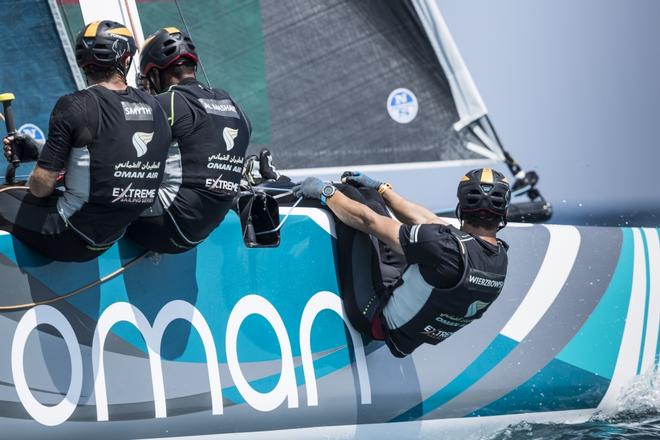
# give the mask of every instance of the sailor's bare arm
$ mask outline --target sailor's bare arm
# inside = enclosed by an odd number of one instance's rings
[[[406,199],[397,193],[393,189],[389,188],[382,193],[382,195],[385,201],[397,218],[402,222],[409,225],[433,223],[447,225],[448,223],[436,215],[428,209],[420,205]]]
[[[49,196],[54,190],[57,178],[59,174],[58,172],[50,171],[44,169],[38,166],[36,166],[30,177],[28,184],[31,193],[35,196],[40,198]]]
[[[403,253],[399,238],[399,233],[400,223],[390,218],[378,214],[365,205],[355,201],[338,191],[332,197],[327,200],[327,205],[340,220],[347,225],[353,228],[375,236],[380,240],[385,243],[398,253]]]

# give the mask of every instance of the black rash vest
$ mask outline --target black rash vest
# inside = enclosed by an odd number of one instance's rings
[[[385,322],[386,343],[396,357],[406,356],[423,343],[437,344],[471,322],[481,317],[502,290],[507,269],[507,244],[500,240],[494,245],[454,227],[434,224],[413,225],[401,225],[399,237],[406,259],[410,265],[402,276],[403,283],[395,289],[382,311]]]
[[[192,78],[187,78],[156,97],[165,110],[172,127],[173,143],[168,154],[164,180],[159,190],[160,203],[170,216],[182,237],[192,245],[203,241],[223,219],[230,206],[234,196],[239,190],[242,168],[251,133],[250,122],[240,108],[224,90],[209,88]]]
[[[57,202],[57,210],[66,223],[91,245],[105,246],[121,238],[127,226],[155,202],[157,190],[162,180],[168,146],[171,139],[169,126],[161,108],[155,99],[146,93],[129,87],[124,92],[113,91],[100,86],[93,86],[88,89],[64,96],[57,103],[51,116],[48,139],[40,155],[38,165],[46,170],[55,171],[66,169],[65,184],[66,190]]]

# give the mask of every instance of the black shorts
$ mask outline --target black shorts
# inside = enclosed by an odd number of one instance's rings
[[[362,333],[375,337],[374,324],[383,325],[380,316],[383,308],[389,299],[393,290],[401,284],[401,278],[407,264],[404,256],[394,251],[387,245],[371,236],[349,227],[337,220],[336,224],[338,256],[342,298],[347,315],[353,326]],[[389,216],[387,207],[381,195],[375,190],[363,188],[359,189],[349,185],[337,185],[338,190],[350,198],[366,205],[379,214]]]
[[[165,212],[159,215],[141,217],[131,223],[127,230],[126,236],[144,248],[151,251],[167,254],[175,254],[187,251],[195,247],[196,243],[190,243],[182,238],[169,213]]]
[[[57,201],[61,194],[57,192],[43,198],[34,197],[26,188],[19,187],[4,189],[0,194],[0,229],[9,232],[24,244],[48,258],[53,260],[71,262],[82,262],[91,260],[97,257],[111,246],[97,247],[89,244],[80,237],[75,231],[68,227],[58,212],[56,207]]]

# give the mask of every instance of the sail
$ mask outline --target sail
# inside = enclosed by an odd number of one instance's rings
[[[17,128],[43,141],[48,124],[49,113],[60,95],[76,90],[76,79],[71,69],[71,52],[67,52],[63,42],[68,43],[66,39],[62,40],[57,26],[62,24],[57,21],[49,2],[41,0],[9,0],[1,2],[10,33],[3,40],[3,55],[0,59],[0,93],[7,92],[13,93],[16,99],[12,106]]]
[[[312,175],[331,180],[347,168],[356,168],[393,183],[401,193],[442,212],[456,203],[450,194],[439,197],[435,187],[453,187],[456,178],[469,169],[481,166],[507,166],[516,179],[514,186],[518,195],[528,195],[531,203],[521,212],[512,210],[511,221],[547,220],[551,212],[535,186],[539,176],[524,171],[503,148],[487,114],[487,110],[442,16],[436,0],[334,0],[319,2],[248,0],[237,2],[226,0],[126,0],[122,2],[98,2],[94,0],[58,0],[72,39],[83,23],[106,16],[129,24],[139,42],[148,34],[168,25],[189,31],[201,56],[198,77],[214,86],[228,90],[242,106],[252,121],[253,131],[250,152],[257,153],[266,146],[274,153],[278,167],[294,178]],[[453,167],[453,171],[439,172],[435,169]],[[431,182],[435,185],[420,187],[419,182]]]
[[[486,139],[478,139],[467,126],[485,114],[485,108],[433,1],[334,0],[321,2],[277,1],[181,0],[177,1],[144,0],[137,3],[140,23],[146,35],[164,26],[185,27],[182,16],[200,52],[205,73],[213,86],[227,89],[244,108],[252,121],[254,129],[252,153],[266,146],[274,152],[278,164],[287,168],[337,167],[350,165],[440,162],[484,158],[502,160],[494,137],[484,133]]]

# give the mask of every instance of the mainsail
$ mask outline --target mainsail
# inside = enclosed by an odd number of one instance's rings
[[[498,142],[484,130],[474,132],[474,123],[486,115],[486,109],[458,53],[434,1],[420,0],[337,0],[318,2],[302,2],[294,0],[234,1],[197,0],[144,0],[137,3],[138,16],[125,21],[138,22],[146,34],[166,25],[187,28],[196,42],[211,84],[229,90],[245,108],[254,125],[252,152],[267,147],[273,151],[279,164],[287,168],[339,167],[352,165],[458,161],[469,159],[504,159]],[[64,16],[75,17],[76,1],[64,0]],[[86,22],[91,13],[83,0],[82,10]]]
[[[40,137],[46,132],[49,114],[58,98],[64,94],[69,93],[77,88],[76,80],[66,52],[58,33],[57,22],[48,2],[41,0],[7,0],[2,2],[3,17],[6,24],[11,24],[10,33],[3,41],[3,55],[0,61],[0,92],[12,92],[17,97],[13,106],[18,128],[26,126],[31,134]]]
[[[15,3],[24,26],[17,27],[16,37],[7,43],[4,73],[19,69],[24,76],[45,74],[42,52],[52,54],[47,83],[34,80],[29,90],[11,78],[2,81],[5,88],[22,90],[17,96],[17,119],[34,121],[45,130],[49,112],[58,96],[84,86],[71,49],[76,34],[86,22],[106,18],[123,22],[132,29],[139,43],[146,35],[166,25],[188,30],[196,43],[203,62],[199,77],[230,92],[248,113],[254,127],[250,152],[257,153],[264,147],[273,151],[278,166],[294,177],[315,174],[331,179],[347,167],[372,172],[388,172],[386,177],[408,196],[414,191],[419,201],[440,211],[454,203],[449,194],[442,200],[434,189],[408,184],[417,178],[411,172],[458,166],[464,168],[504,162],[516,178],[514,188],[537,204],[524,208],[542,211],[537,220],[548,219],[549,207],[534,187],[538,176],[523,172],[502,146],[487,116],[487,110],[447,28],[435,0],[329,0],[321,2],[302,2],[295,0],[125,0],[111,3],[92,0],[29,0]],[[453,186],[457,172],[426,175],[439,187]],[[26,62],[24,53],[28,38],[36,55]],[[41,34],[36,38],[25,29],[35,29]],[[17,67],[12,59],[24,60]]]

